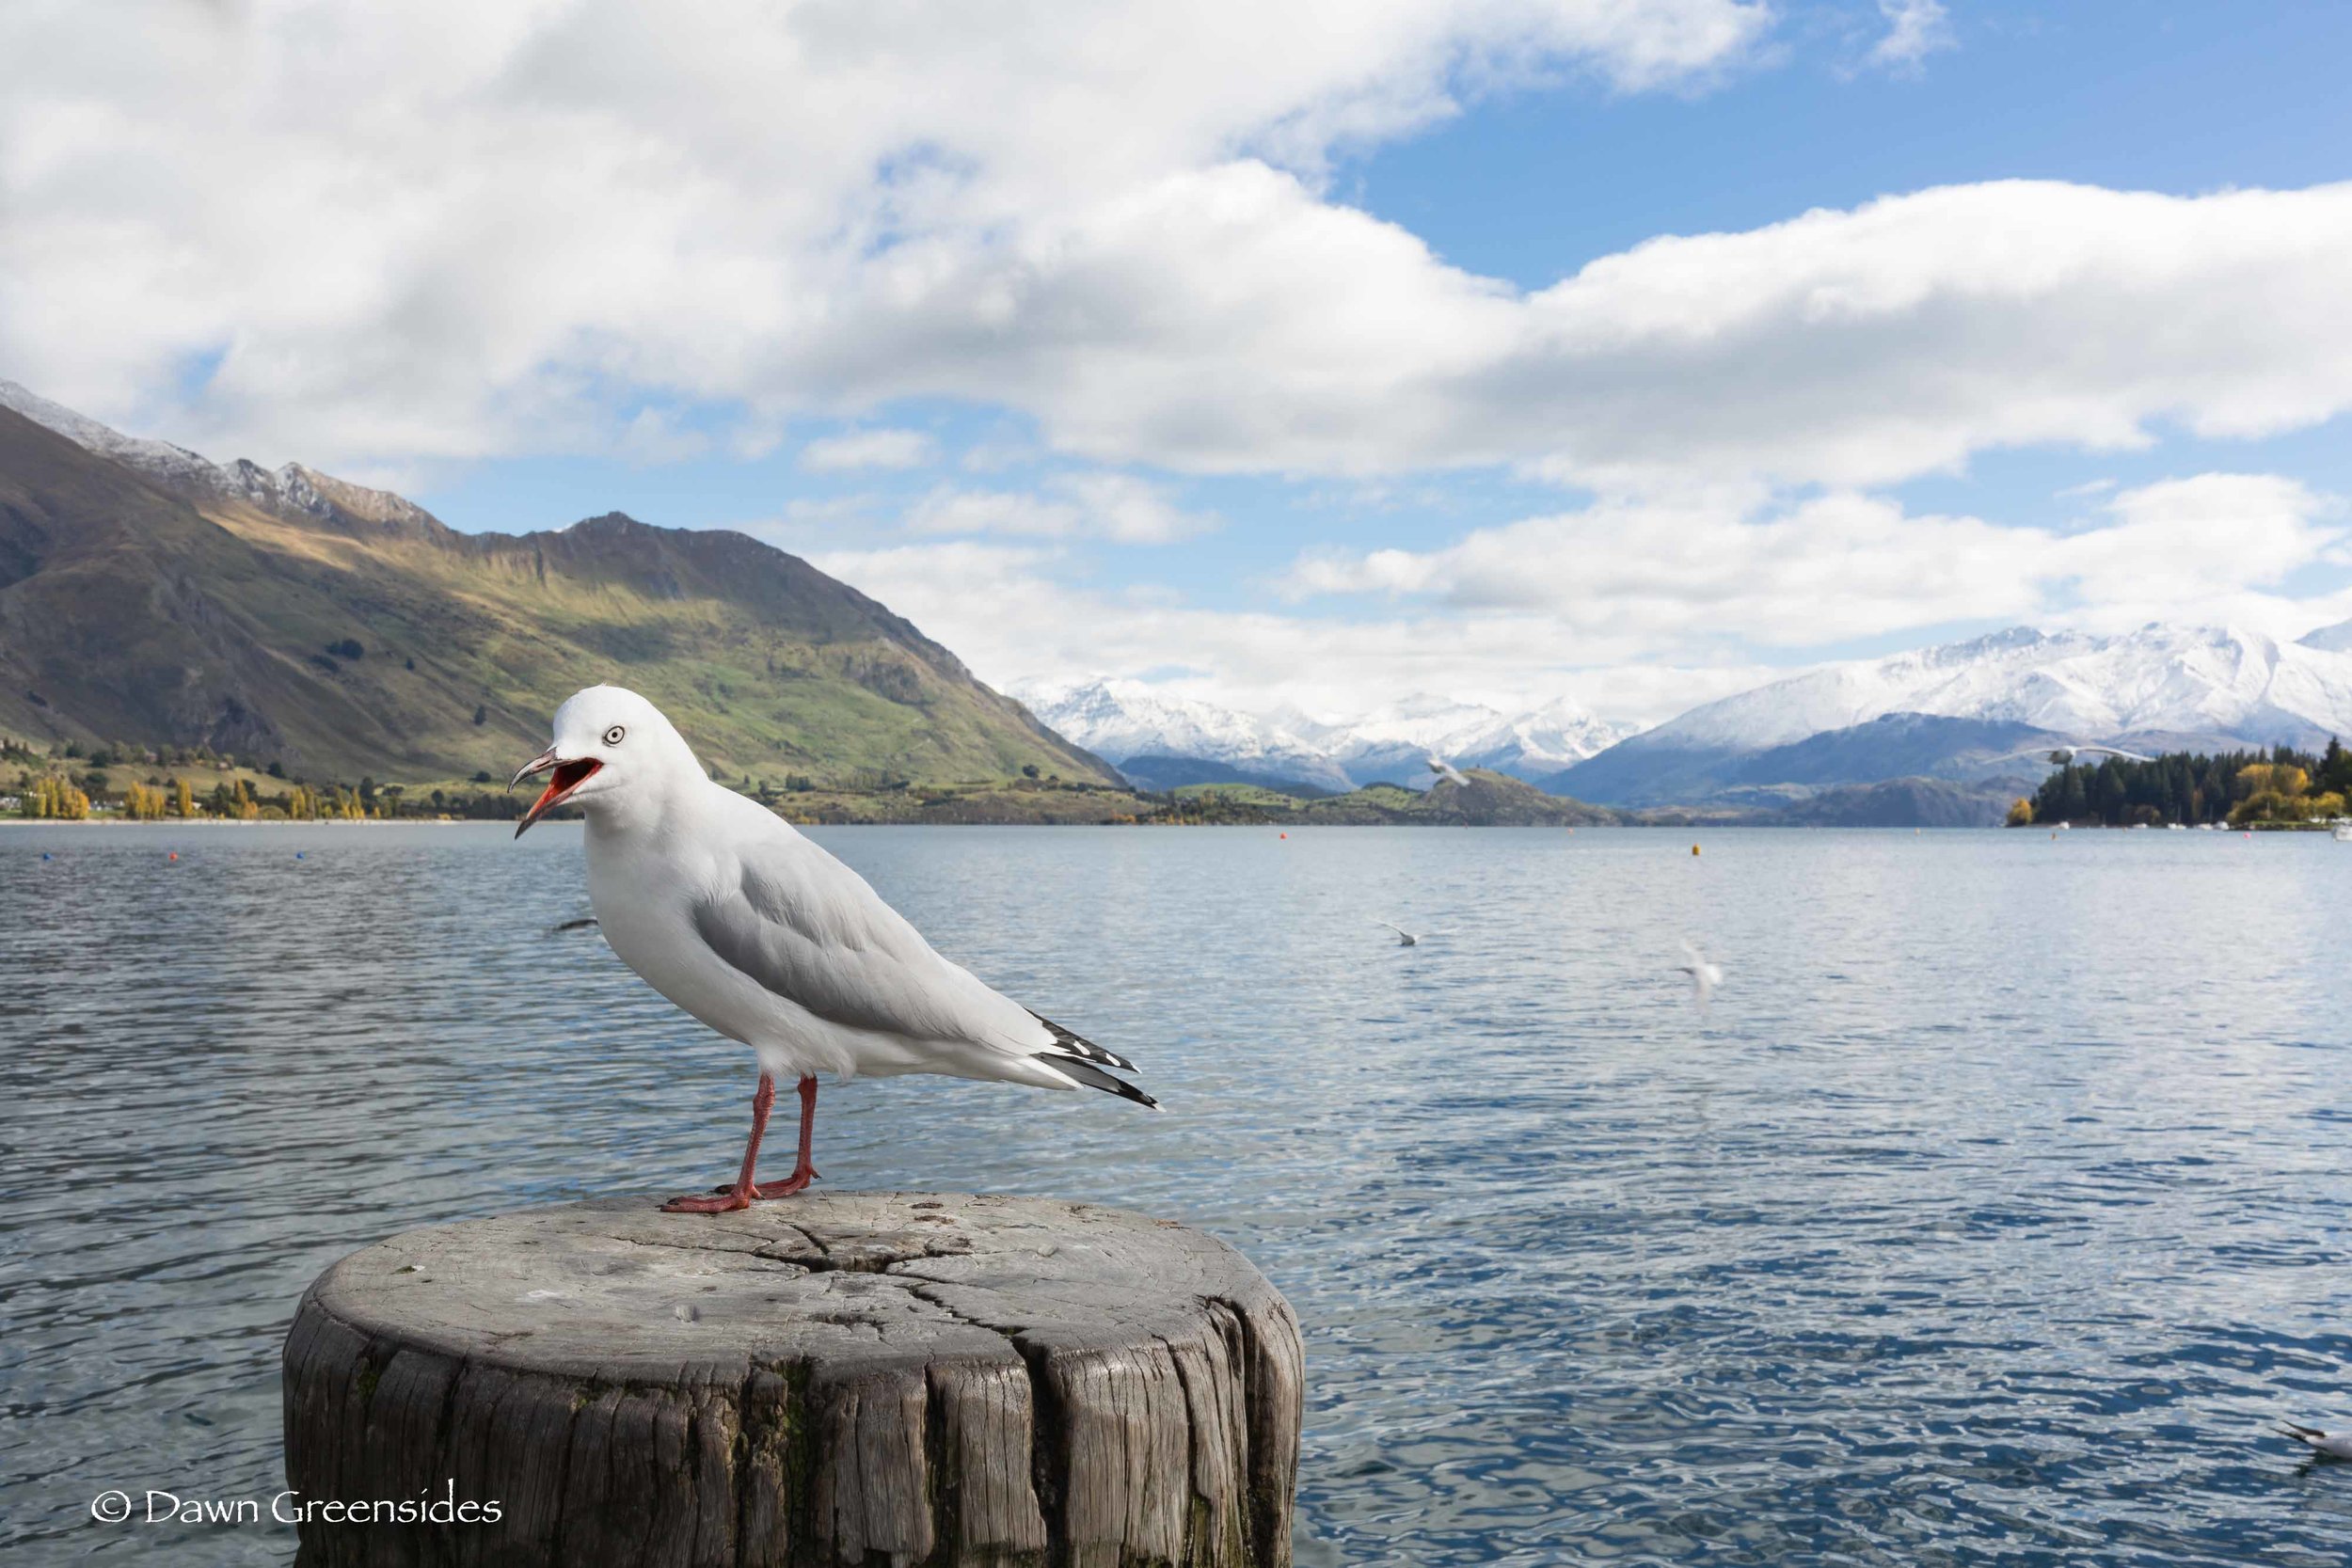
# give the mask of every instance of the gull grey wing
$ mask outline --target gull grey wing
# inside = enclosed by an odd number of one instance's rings
[[[851,871],[819,853],[772,867],[746,859],[737,886],[700,902],[692,909],[693,928],[719,958],[766,990],[834,1024],[920,1039],[963,1039],[1023,1054],[1048,1044],[1033,1016],[936,952]]]

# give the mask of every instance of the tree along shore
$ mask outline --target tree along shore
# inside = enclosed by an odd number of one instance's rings
[[[838,825],[867,823],[1157,825],[1285,825],[1575,826],[1616,823],[1620,816],[1482,768],[1422,790],[1378,783],[1343,795],[1307,799],[1243,785],[1187,786],[1168,795],[1064,778],[1031,768],[1011,778],[933,783],[864,772],[841,785],[825,785],[803,775],[714,777],[795,823]],[[44,752],[0,742],[0,816],[36,820],[187,822],[444,820],[515,821],[526,808],[534,791],[511,791],[486,772],[464,782],[415,784],[309,780],[273,760],[216,755],[206,750],[61,746]]]
[[[2010,811],[2009,826],[2066,823],[2116,827],[2225,825],[2235,828],[2318,827],[2345,816],[2352,795],[2352,754],[2332,737],[2324,752],[2315,754],[2282,746],[2268,751],[2217,753],[2169,752],[2144,762],[2114,757],[2059,767],[2045,779],[2033,797],[2018,800]]]

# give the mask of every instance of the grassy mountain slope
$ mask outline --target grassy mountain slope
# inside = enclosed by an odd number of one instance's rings
[[[900,617],[800,560],[737,533],[655,529],[616,514],[526,536],[458,534],[402,499],[296,468],[246,487],[167,484],[106,459],[0,408],[0,729],[32,737],[197,745],[275,760],[317,777],[439,780],[506,770],[545,743],[548,715],[570,691],[600,680],[631,686],[665,707],[707,763],[730,775],[802,774],[820,784],[1001,779],[1033,768],[1069,780],[1116,784],[1106,766],[1051,734]]]

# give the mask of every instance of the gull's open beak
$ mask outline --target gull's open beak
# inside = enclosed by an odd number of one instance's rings
[[[530,776],[552,770],[551,776],[542,792],[519,820],[515,836],[518,837],[549,811],[562,804],[588,778],[599,769],[601,763],[592,757],[566,762],[559,760],[552,746],[520,768],[510,783],[510,789]]]
[[[520,784],[524,779],[548,770],[558,765],[555,747],[550,747],[519,768],[509,783],[510,790]]]

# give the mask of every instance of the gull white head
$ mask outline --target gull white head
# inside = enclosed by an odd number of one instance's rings
[[[598,685],[578,692],[560,706],[553,720],[553,744],[516,772],[512,784],[540,773],[549,773],[548,784],[517,824],[516,838],[548,812],[566,803],[576,804],[590,815],[629,799],[660,792],[680,779],[703,780],[701,766],[681,736],[660,711],[640,694],[617,687]]]

